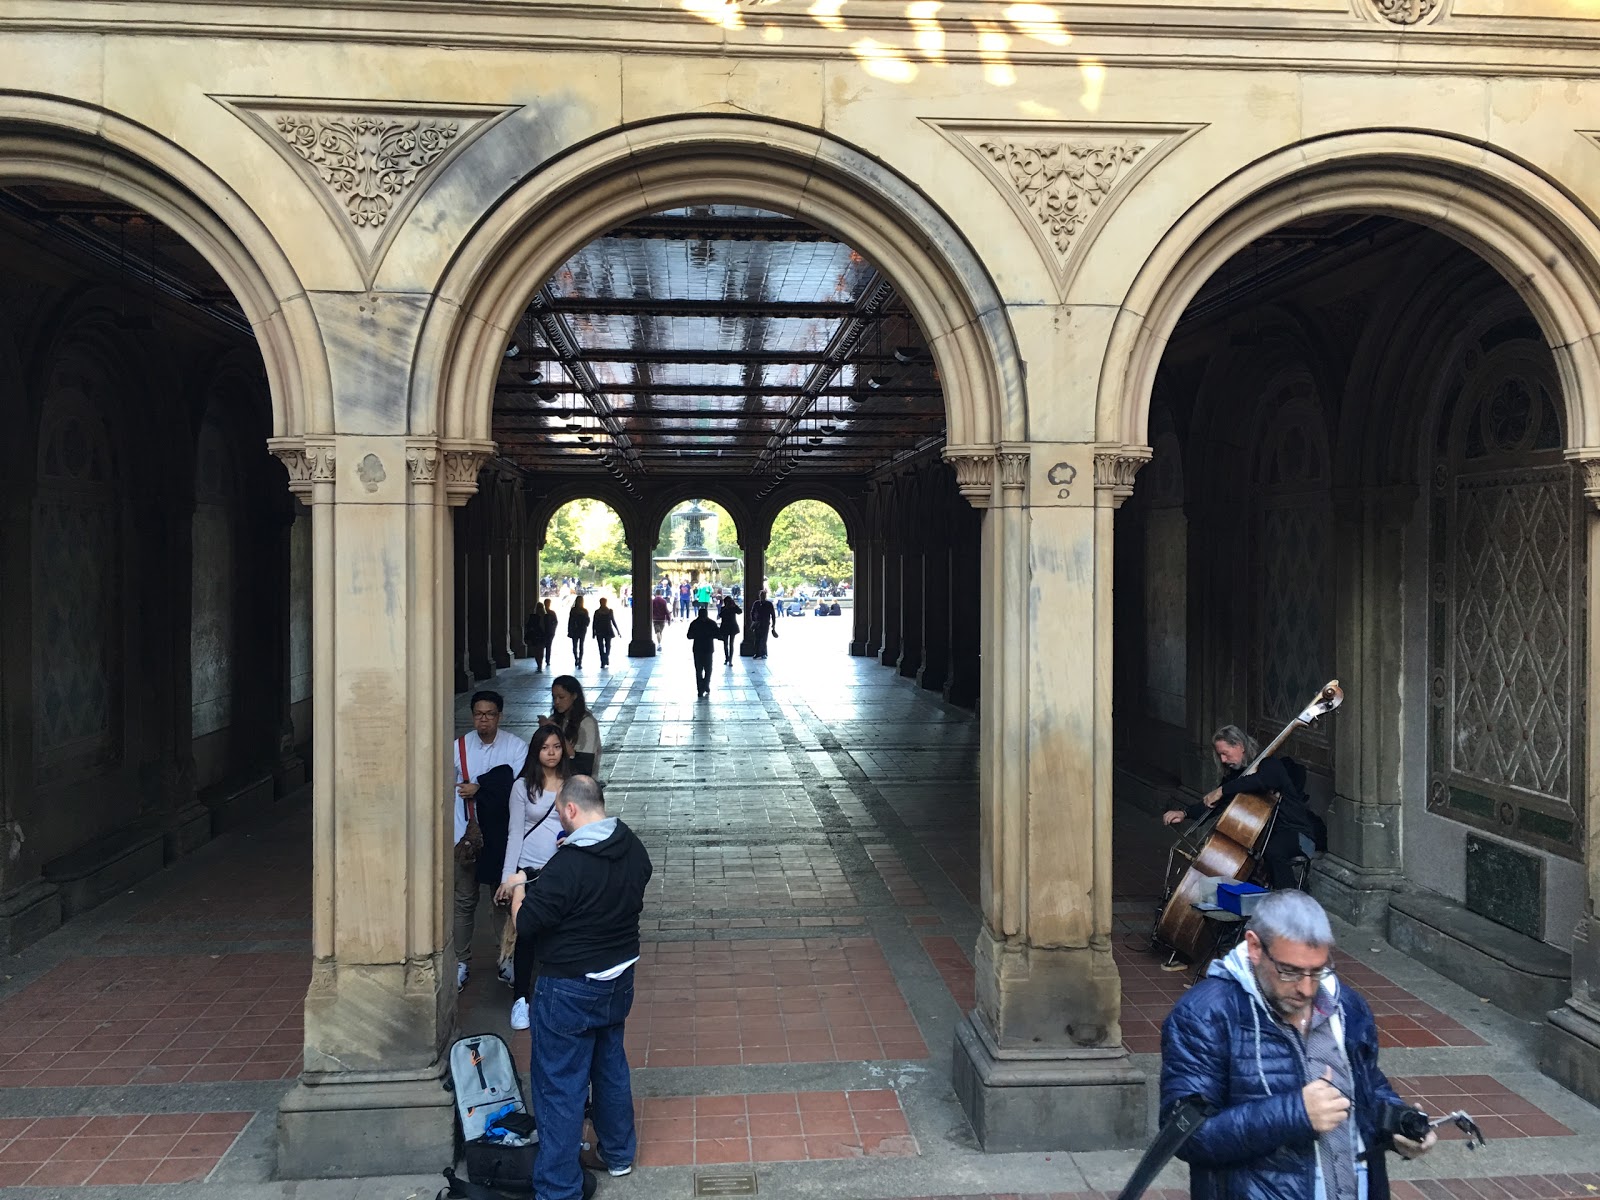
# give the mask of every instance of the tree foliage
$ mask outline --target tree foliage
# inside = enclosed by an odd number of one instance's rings
[[[853,553],[849,546],[843,521],[831,506],[817,500],[800,500],[783,509],[775,519],[766,557],[768,580],[789,589],[803,585],[814,586],[826,581],[831,583],[850,582],[853,574]]]
[[[541,574],[556,577],[573,576],[585,581],[595,581],[619,585],[628,581],[631,571],[631,556],[620,519],[610,507],[598,500],[578,499],[563,505],[553,516],[547,529],[545,545],[541,555]]]

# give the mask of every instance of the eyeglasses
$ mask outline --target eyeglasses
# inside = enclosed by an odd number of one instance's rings
[[[1330,962],[1319,968],[1301,968],[1283,964],[1273,957],[1263,943],[1261,952],[1273,966],[1280,981],[1287,983],[1295,983],[1305,979],[1319,983],[1335,974],[1335,966]]]

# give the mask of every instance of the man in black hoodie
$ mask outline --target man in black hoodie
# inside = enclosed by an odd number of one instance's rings
[[[634,966],[640,955],[639,919],[653,866],[642,843],[621,819],[607,816],[600,786],[588,775],[575,775],[566,782],[558,801],[559,818],[566,836],[521,901],[517,917],[517,934],[532,939],[539,968],[531,1009],[531,1091],[540,1140],[532,1176],[535,1200],[579,1200],[585,1188],[579,1157],[585,1102],[591,1092],[600,1163],[613,1177],[630,1174],[637,1146],[629,1068],[624,1048],[624,1024],[634,997]]]

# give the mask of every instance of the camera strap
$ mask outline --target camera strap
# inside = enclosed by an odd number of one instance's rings
[[[1180,1102],[1144,1154],[1127,1184],[1119,1195],[1118,1200],[1139,1200],[1150,1184],[1193,1133],[1216,1111],[1198,1096],[1191,1096]]]

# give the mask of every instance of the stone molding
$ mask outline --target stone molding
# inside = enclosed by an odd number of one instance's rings
[[[269,452],[282,461],[288,472],[290,493],[309,503],[316,494],[318,484],[332,485],[335,479],[336,457],[333,439],[297,438],[275,438],[268,441]]]
[[[1105,497],[1114,508],[1120,506],[1132,493],[1137,472],[1153,457],[1151,448],[1144,446],[1115,445],[1097,447],[1094,456],[1095,487],[1097,498]]]
[[[492,124],[518,107],[367,102],[329,99],[283,99],[215,96],[211,97],[257,131],[305,181],[330,215],[353,255],[367,285],[371,287],[386,250],[432,178]]]
[[[1095,234],[1136,183],[1164,157],[1205,125],[1132,125],[1062,122],[928,122],[990,177],[1025,226],[1054,275],[1059,290],[1064,296]]]
[[[1024,445],[1005,444],[1000,447],[997,455],[1000,473],[1000,481],[1003,495],[1008,504],[1027,504],[1026,492],[1029,457],[1028,448]]]

